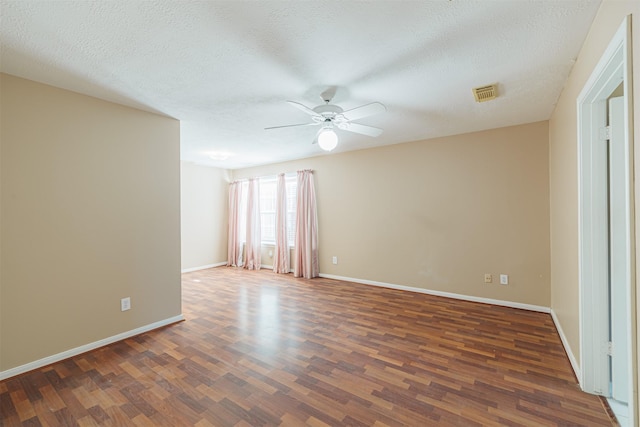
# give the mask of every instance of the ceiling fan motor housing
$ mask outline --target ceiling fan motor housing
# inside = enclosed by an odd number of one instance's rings
[[[326,105],[321,105],[314,108],[313,109],[316,113],[321,114],[323,117],[328,118],[334,117],[339,114],[343,112],[342,108],[336,105],[328,104],[324,104]]]

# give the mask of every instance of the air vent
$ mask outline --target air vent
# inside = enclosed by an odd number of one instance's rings
[[[492,100],[497,97],[497,84],[490,85],[476,88],[472,89],[476,102],[484,102]]]

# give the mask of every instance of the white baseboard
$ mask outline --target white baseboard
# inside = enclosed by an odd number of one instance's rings
[[[182,268],[181,273],[186,273],[215,267],[224,266],[227,264],[227,261],[211,264],[191,268],[183,269]]]
[[[580,381],[581,377],[581,370],[573,353],[559,321],[555,312],[552,308],[550,312],[552,318],[561,340],[563,346],[568,357],[576,378]]]
[[[550,313],[550,308],[548,307],[534,305],[515,302],[478,297],[446,292],[413,287],[369,280],[352,278],[325,274],[320,274],[320,277],[370,285],[395,289],[451,298],[462,300],[496,305],[533,311],[546,313]]]
[[[56,354],[4,371],[0,371],[0,381],[21,374],[58,362],[101,347],[168,325],[185,320],[183,314],[156,322],[125,332],[97,341],[87,344]]]

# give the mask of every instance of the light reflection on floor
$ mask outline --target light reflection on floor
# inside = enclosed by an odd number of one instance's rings
[[[273,351],[279,347],[279,342],[281,334],[280,332],[279,289],[270,287],[262,287],[260,291],[260,304],[259,302],[260,311],[257,318],[259,323],[256,326],[257,337],[261,347],[268,351]]]
[[[241,334],[249,339],[254,339],[257,346],[260,350],[261,354],[268,354],[276,352],[280,349],[282,333],[281,328],[281,314],[280,293],[278,288],[266,285],[260,287],[256,301],[254,292],[249,293],[246,287],[242,286],[239,290],[237,317],[237,326],[238,330]]]

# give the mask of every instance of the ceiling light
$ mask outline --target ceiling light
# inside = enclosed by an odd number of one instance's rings
[[[227,159],[232,156],[232,154],[227,152],[212,152],[210,153],[209,154],[209,158],[215,161],[222,161]]]
[[[331,151],[337,146],[338,140],[338,136],[331,128],[327,127],[322,129],[318,135],[317,139],[319,145],[323,150],[327,151]]]

